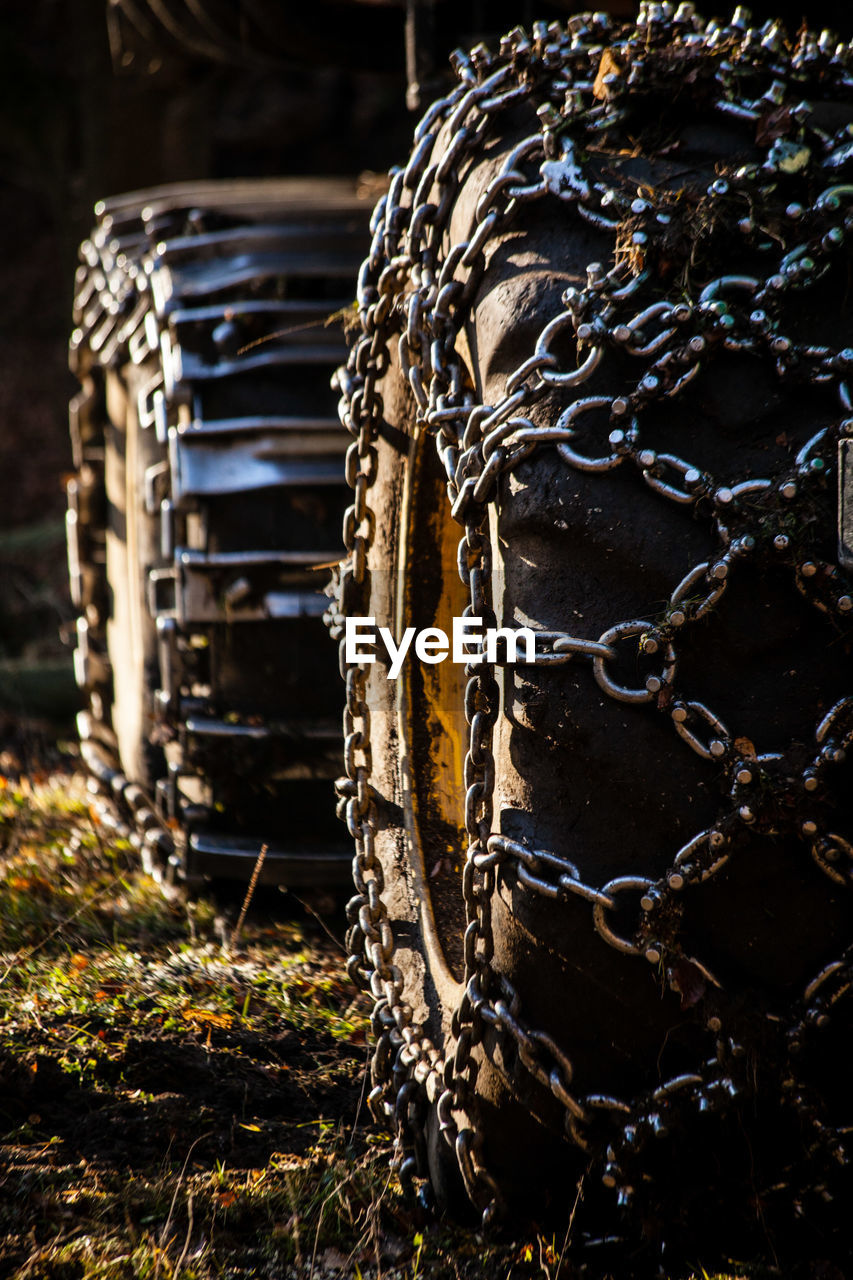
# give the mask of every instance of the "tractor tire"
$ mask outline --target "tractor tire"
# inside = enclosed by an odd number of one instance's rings
[[[83,386],[71,409],[76,471],[69,484],[68,544],[73,598],[80,612],[75,670],[89,704],[80,721],[83,754],[92,772],[124,803],[147,868],[165,882],[248,877],[257,866],[262,882],[321,889],[344,883],[350,860],[334,821],[331,786],[342,765],[334,691],[335,653],[323,629],[325,566],[339,555],[345,435],[336,421],[327,382],[344,349],[339,329],[326,322],[343,314],[366,236],[364,204],[348,181],[311,179],[178,185],[116,197],[99,207],[99,224],[82,250],[71,358]]]
[[[733,294],[757,295],[775,260],[737,186],[773,174],[761,198],[794,221],[839,205],[846,159],[837,156],[802,183],[784,168],[788,138],[754,131],[759,115],[720,91],[727,113],[684,95],[683,84],[712,84],[722,53],[754,48],[747,29],[671,17],[666,8],[633,28],[590,14],[456,58],[462,86],[424,117],[410,162],[374,216],[375,240],[359,289],[363,334],[339,377],[356,481],[336,627],[387,628],[398,646],[406,629],[451,631],[454,617],[537,633],[537,663],[507,657],[468,665],[412,652],[394,679],[385,644],[349,649],[347,779],[340,788],[356,847],[356,896],[350,905],[352,970],[376,997],[373,1107],[398,1127],[402,1172],[429,1180],[443,1208],[459,1212],[461,1184],[487,1225],[500,1213],[560,1229],[593,1258],[620,1249],[640,1275],[691,1257],[843,1258],[850,1096],[840,1065],[852,984],[851,941],[850,562],[837,548],[835,497],[850,409],[843,350],[853,337],[846,271],[822,268],[843,238],[821,224],[792,256],[794,233],[780,233],[784,265],[814,255],[766,340],[752,337],[768,318]],[[574,97],[607,104],[595,68],[621,85],[611,127],[574,125],[553,106],[590,63]],[[815,127],[843,129],[853,117],[848,87],[813,83]],[[768,23],[779,102],[804,93],[799,56]]]

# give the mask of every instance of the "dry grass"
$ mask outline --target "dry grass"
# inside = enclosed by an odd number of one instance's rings
[[[432,1221],[404,1196],[389,1166],[390,1138],[366,1126],[362,1095],[367,1054],[367,1009],[343,975],[339,954],[320,931],[254,907],[240,927],[240,950],[231,950],[231,920],[210,900],[171,905],[138,869],[131,848],[102,827],[81,778],[60,774],[0,781],[0,1015],[4,1023],[0,1062],[0,1275],[15,1280],[262,1280],[373,1277],[397,1280],[563,1278],[575,1276],[557,1237],[494,1241]]]

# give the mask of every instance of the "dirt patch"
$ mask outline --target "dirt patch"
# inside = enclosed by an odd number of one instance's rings
[[[301,1156],[313,1145],[322,1124],[355,1121],[365,1056],[337,1043],[333,1037],[287,1031],[267,1036],[249,1032],[181,1036],[174,1033],[126,1035],[87,1022],[86,1031],[98,1041],[97,1058],[80,1053],[60,1064],[38,1044],[30,1052],[0,1055],[0,1110],[6,1130],[29,1125],[34,1137],[61,1144],[64,1158],[83,1159],[101,1168],[134,1171],[165,1159],[183,1160],[192,1146],[193,1162],[208,1169],[225,1160],[232,1167],[257,1167],[281,1149]],[[52,1040],[79,1033],[79,1026],[54,1026]]]

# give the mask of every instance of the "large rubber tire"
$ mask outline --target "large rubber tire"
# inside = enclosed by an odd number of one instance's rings
[[[343,305],[366,241],[364,209],[351,182],[325,179],[178,184],[121,196],[99,207],[93,238],[82,246],[71,357],[84,386],[73,407],[72,430],[78,473],[69,484],[69,557],[75,601],[80,609],[76,666],[90,705],[80,720],[87,765],[130,807],[146,862],[156,874],[198,884],[203,877],[246,878],[266,845],[261,874],[265,882],[315,886],[344,883],[350,860],[329,799],[341,765],[335,689],[335,651],[321,623],[326,601],[317,567],[339,554],[344,495],[344,434],[335,417],[327,380],[345,349],[340,335],[323,322]]]
[[[587,669],[576,664],[503,669],[495,746],[494,832],[571,859],[584,883],[600,886],[618,876],[660,877],[691,834],[713,824],[721,798],[705,761],[684,748],[667,721],[604,696]],[[440,1054],[454,1053],[463,992],[464,753],[467,735],[461,669],[408,662],[393,681],[381,643],[367,677],[378,853],[405,1003]],[[592,474],[567,467],[553,447],[543,446],[501,479],[490,528],[497,624],[599,636],[618,619],[655,617],[687,570],[709,556],[708,532],[623,470]],[[520,1019],[569,1054],[576,1093],[637,1097],[712,1057],[719,1028],[717,991],[700,973],[684,973],[681,994],[655,968],[613,948],[592,927],[589,904],[574,896],[557,904],[526,889],[505,865],[490,903],[495,972],[509,979],[521,999]],[[639,1218],[647,1243],[719,1257],[733,1250],[838,1256],[839,1213],[830,1205],[829,1224],[817,1214],[786,1253],[798,1208],[782,1184],[806,1148],[797,1123],[760,1092],[745,1106],[709,1120],[688,1118],[642,1157],[657,1189]],[[813,976],[841,955],[851,936],[850,892],[818,871],[796,838],[758,839],[687,904],[690,938],[705,966],[723,982],[730,1025],[752,1028],[793,1004]],[[745,571],[727,605],[683,659],[693,688],[740,737],[765,752],[814,741],[815,718],[849,691],[849,659],[829,627],[782,575],[765,568]],[[449,627],[468,602],[456,568],[460,526],[452,521],[434,441],[417,423],[415,401],[398,363],[394,340],[380,388],[383,406],[369,501],[377,520],[369,555],[369,614],[399,638],[404,627]],[[475,1047],[477,1124],[484,1162],[513,1214],[567,1226],[587,1171],[580,1221],[589,1234],[613,1232],[615,1207],[602,1196],[600,1163],[563,1139],[564,1109],[487,1025]],[[526,206],[524,220],[496,243],[466,327],[469,372],[477,403],[495,404],[570,285],[583,287],[588,263],[611,260],[612,240],[546,200]],[[751,474],[782,474],[794,452],[834,415],[807,387],[781,386],[759,362],[735,355],[697,378],[687,394],[654,418],[655,448],[682,454],[730,484]],[[455,200],[448,243],[469,241],[478,200],[530,125],[528,121],[474,158]],[[441,1135],[433,1081],[427,1106],[414,1121],[422,1139],[422,1167],[446,1208],[460,1211],[460,1185],[452,1149]],[[799,323],[807,341],[840,345],[839,322],[849,342],[853,327],[836,277],[808,293]],[[683,134],[686,182],[701,188],[743,144],[742,136],[721,126]],[[846,1112],[845,1083],[833,1062],[845,1035],[837,1026],[811,1066],[813,1086],[837,1124]],[[609,158],[627,179],[654,187],[664,170],[652,157]],[[531,410],[535,424],[552,423],[565,402],[548,395]],[[831,501],[819,514],[827,547],[834,539]],[[593,377],[582,394],[609,393]],[[849,828],[849,801],[838,814]]]

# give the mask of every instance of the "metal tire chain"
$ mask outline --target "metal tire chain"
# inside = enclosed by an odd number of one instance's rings
[[[455,1049],[445,1061],[412,1020],[395,965],[374,832],[364,667],[347,669],[347,778],[340,787],[356,846],[356,896],[350,905],[351,969],[377,996],[373,1107],[398,1121],[404,1173],[413,1171],[419,1106],[436,1101],[440,1126],[454,1141],[466,1189],[488,1224],[501,1212],[501,1191],[482,1164],[474,1094],[476,1067],[471,1052],[488,1025],[515,1042],[520,1063],[565,1106],[567,1136],[594,1156],[604,1180],[626,1205],[634,1192],[627,1172],[651,1134],[663,1131],[680,1109],[722,1111],[749,1088],[741,1049],[712,1017],[716,1054],[707,1062],[631,1102],[594,1095],[581,1099],[571,1094],[571,1061],[547,1035],[524,1026],[518,994],[492,967],[490,904],[499,863],[512,860],[520,883],[550,898],[578,895],[591,903],[596,931],[617,950],[670,966],[679,955],[677,894],[712,877],[737,848],[739,831],[774,828],[781,806],[754,798],[750,787],[760,779],[777,799],[795,797],[797,831],[830,879],[851,881],[835,864],[853,852],[850,842],[802,813],[803,798],[817,807],[831,768],[853,742],[853,698],[842,699],[816,726],[816,757],[797,780],[785,774],[777,756],[743,757],[733,736],[709,708],[675,692],[676,637],[715,607],[740,559],[770,552],[792,569],[796,587],[824,614],[843,622],[853,606],[846,576],[792,547],[783,513],[833,464],[825,454],[853,424],[848,418],[807,442],[790,475],[724,487],[682,459],[640,448],[638,420],[646,406],[687,386],[705,358],[726,350],[749,350],[772,360],[778,376],[837,388],[844,414],[852,412],[844,375],[853,365],[853,352],[797,345],[779,328],[782,301],[819,279],[853,227],[845,208],[853,189],[841,180],[853,153],[847,134],[830,138],[808,122],[806,87],[851,100],[853,51],[825,33],[801,32],[792,50],[779,23],[754,30],[740,8],[727,25],[699,22],[690,5],[642,4],[636,26],[613,28],[602,14],[511,32],[496,56],[482,46],[453,58],[461,84],[429,110],[415,132],[414,153],[373,215],[374,243],[358,287],[362,332],[339,379],[342,420],[351,432],[357,498],[345,525],[349,552],[329,621],[339,630],[346,613],[368,613],[367,554],[374,518],[361,497],[373,481],[371,444],[382,405],[376,388],[394,332],[421,421],[434,432],[454,516],[466,527],[458,558],[474,614],[489,616],[487,510],[497,478],[540,444],[556,444],[566,464],[586,471],[608,470],[629,460],[659,496],[711,515],[721,549],[675,587],[664,619],[618,622],[596,641],[549,632],[545,662],[589,656],[600,688],[621,701],[656,704],[691,750],[725,768],[734,806],[682,848],[662,880],[622,877],[600,888],[583,884],[571,862],[490,833],[494,766],[490,745],[496,710],[494,672],[483,663],[470,668],[465,710],[472,733],[465,768],[468,850],[462,886],[469,920],[465,938],[465,993],[452,1021]],[[716,88],[715,110],[749,124],[793,98],[785,136],[771,144],[763,172],[797,191],[807,179],[823,188],[810,207],[790,198],[784,214],[799,239],[765,278],[722,276],[706,285],[697,303],[630,303],[653,273],[655,240],[674,212],[645,193],[634,199],[586,180],[574,155],[575,142],[618,125],[629,109],[627,94],[666,76],[668,49],[680,52],[674,75],[682,75],[688,56]],[[521,204],[551,191],[581,217],[620,236],[615,267],[589,266],[587,289],[566,291],[566,312],[547,324],[531,356],[507,380],[505,397],[497,406],[475,405],[452,353],[455,338],[483,271],[487,245]],[[441,248],[463,163],[503,106],[537,94],[542,132],[521,144],[478,203],[476,229],[468,243]],[[534,427],[520,412],[551,386],[577,387],[617,347],[638,358],[654,357],[630,397],[575,399],[554,427]],[[782,1034],[794,1056],[811,1027],[822,1026],[853,985],[853,950],[815,977]],[[754,165],[713,182],[706,195],[718,211],[738,200],[744,212],[736,227],[757,254],[773,249],[762,240],[762,172]],[[634,636],[648,655],[663,649],[663,670],[638,691],[619,686],[606,672],[619,640]],[[824,1124],[792,1067],[782,1096],[814,1130],[816,1154],[844,1164],[843,1136]],[[584,411],[611,408],[610,452],[596,459],[575,451],[573,423]],[[605,920],[619,892],[641,892],[643,919],[634,940],[618,936]],[[547,344],[563,325],[570,325],[585,356],[576,370],[561,371]],[[621,68],[593,97],[594,61],[608,42]],[[525,178],[521,167],[536,150],[544,157],[538,181]],[[605,1137],[589,1135],[590,1121],[600,1114],[611,1118]],[[452,139],[443,157],[431,157],[441,127]],[[741,78],[762,79],[751,99],[741,96]],[[759,538],[756,514],[780,521]],[[739,310],[731,297],[746,293],[749,308]]]
[[[140,216],[118,236],[111,236],[108,220],[81,247],[82,266],[78,270],[74,312],[76,328],[72,341],[72,368],[88,365],[87,376],[97,381],[102,393],[105,367],[130,360],[140,361],[150,343],[144,322],[152,306],[149,287],[141,261],[153,250],[161,235],[150,237]],[[91,732],[91,719],[106,726],[105,707],[99,699],[79,721],[82,757],[90,773],[92,783],[107,803],[100,816],[112,822],[109,805],[117,802],[121,813],[129,819],[129,827],[119,820],[118,828],[141,853],[144,869],[169,893],[175,889],[183,856],[184,833],[175,828],[174,817],[164,813],[158,799],[124,775],[118,755],[101,734]],[[92,452],[105,449],[104,422],[95,422],[90,411],[100,397],[90,391],[82,397],[86,417],[78,448],[86,459],[78,471],[77,484],[84,466],[91,466]],[[168,644],[172,684],[179,689],[185,677],[179,668],[182,638],[175,623],[166,620],[165,628],[158,627],[161,647]],[[160,698],[157,712],[179,745],[179,723],[172,709]],[[105,628],[88,628],[103,659],[108,662]],[[105,501],[105,479],[102,461],[99,466],[100,500]],[[162,387],[162,376],[157,376],[146,390],[146,397]],[[171,767],[184,776],[190,776],[183,763],[173,758]],[[81,568],[99,573],[97,564],[81,561]],[[85,609],[90,602],[81,599],[79,606]]]
[[[99,663],[108,666],[105,624],[92,592],[83,585],[94,580],[103,594],[107,586],[104,567],[92,560],[92,540],[99,535],[93,513],[105,499],[104,451],[105,443],[104,369],[129,361],[140,363],[156,350],[158,324],[146,265],[164,236],[205,232],[197,209],[186,222],[180,207],[164,216],[154,205],[150,224],[140,210],[122,214],[119,230],[112,226],[109,211],[83,246],[76,281],[71,363],[83,386],[72,407],[76,473],[69,485],[69,554],[74,602],[83,615],[77,627]],[[216,778],[204,776],[184,760],[179,691],[192,682],[192,637],[210,636],[211,626],[196,619],[182,627],[175,618],[164,616],[156,619],[164,688],[156,691],[156,716],[171,741],[165,794],[152,796],[125,775],[108,729],[104,696],[90,699],[90,710],[79,718],[81,752],[93,785],[107,801],[102,817],[110,821],[109,804],[116,802],[131,826],[120,829],[141,852],[144,868],[158,880],[165,891],[171,891],[186,860],[186,831],[181,829],[176,780],[180,775],[213,786]],[[168,423],[174,405],[161,371],[142,391],[150,420],[144,429],[154,431],[153,397],[162,396],[162,411]],[[158,478],[158,499],[170,499],[171,466]],[[178,571],[176,538],[172,529],[169,539],[173,549],[171,571]],[[77,680],[84,688],[90,685],[81,669]],[[179,292],[173,293],[173,303],[180,302]]]
[[[95,513],[106,500],[104,368],[113,361],[129,358],[129,345],[143,323],[148,301],[139,289],[135,255],[146,241],[140,225],[129,234],[113,240],[102,232],[82,244],[76,278],[73,316],[75,327],[70,350],[70,364],[82,387],[72,402],[72,437],[75,471],[67,485],[69,510],[66,517],[72,602],[80,612],[75,668],[78,684],[85,689],[93,682],[84,667],[90,654],[98,665],[108,666],[106,631],[97,595],[107,587],[105,567],[93,558],[93,549],[101,531]],[[141,854],[144,868],[168,893],[174,886],[179,859],[174,833],[168,829],[151,797],[123,773],[117,752],[108,745],[104,692],[96,690],[89,700],[89,710],[78,716],[81,756],[90,774],[90,785],[102,798],[100,817],[126,837]],[[114,804],[130,825],[112,813]]]

